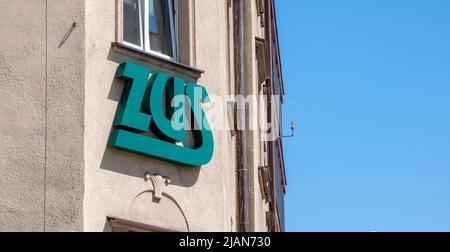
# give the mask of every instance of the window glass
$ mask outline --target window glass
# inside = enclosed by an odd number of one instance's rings
[[[142,46],[140,19],[140,0],[124,0],[123,11],[123,40],[129,43],[136,45],[140,47]]]
[[[170,13],[171,8],[169,0],[149,0],[148,10],[149,20],[149,30],[150,50],[157,52],[173,57],[174,55],[172,45],[172,36],[173,28],[171,24],[171,19],[173,13]]]
[[[179,0],[123,0],[123,41],[131,45],[147,52],[153,52],[163,57],[173,59],[177,59],[177,36],[176,34],[177,30],[176,5]]]

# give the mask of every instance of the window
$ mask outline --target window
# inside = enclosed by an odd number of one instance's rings
[[[258,80],[258,85],[262,84],[266,82],[268,78],[267,67],[266,46],[266,42],[265,40],[260,38],[256,38],[256,57]]]
[[[265,4],[263,0],[256,0],[257,12],[257,14],[260,19],[260,23],[261,27],[264,27],[265,23],[264,12],[265,14]]]
[[[123,42],[128,45],[157,55],[169,59],[177,59],[177,12],[178,0],[123,0]]]

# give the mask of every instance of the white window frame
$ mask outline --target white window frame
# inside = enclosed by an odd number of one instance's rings
[[[171,0],[168,1],[169,5],[169,17],[171,37],[171,44],[172,48],[173,56],[171,56],[155,51],[151,50],[149,30],[149,0],[139,0],[139,12],[140,28],[140,42],[141,46],[136,45],[126,41],[122,39],[122,43],[130,47],[135,48],[160,57],[170,60],[178,61],[178,0],[174,0],[175,5],[174,7]],[[122,37],[124,29],[126,28],[122,27]],[[122,14],[122,18],[124,18],[123,13]],[[122,1],[122,5],[124,4]]]
[[[142,0],[139,0],[138,2],[139,10],[138,8],[139,16],[139,20],[140,42],[140,46],[134,44],[126,41],[124,39],[124,33],[125,29],[126,28],[122,27],[121,31],[122,43],[130,47],[132,47],[140,50],[144,50],[144,40],[143,36],[142,17]],[[122,12],[120,18],[123,19],[125,18],[124,15],[124,1],[121,1],[122,6],[121,8]],[[121,25],[123,26],[124,24],[123,20],[122,20]]]

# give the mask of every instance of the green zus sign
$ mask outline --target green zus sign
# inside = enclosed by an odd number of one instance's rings
[[[201,166],[211,162],[214,146],[213,135],[200,103],[207,102],[209,98],[205,88],[195,83],[185,84],[184,80],[178,77],[170,77],[164,73],[152,73],[150,68],[134,64],[130,62],[120,64],[115,77],[126,81],[126,85],[118,107],[109,141],[109,146],[118,149],[187,166]],[[194,144],[186,144],[193,140]]]

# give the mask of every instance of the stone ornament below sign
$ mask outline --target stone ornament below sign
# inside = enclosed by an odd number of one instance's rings
[[[153,192],[154,190],[153,197],[154,201],[159,201],[162,199],[163,195],[163,188],[172,182],[170,180],[168,177],[163,177],[160,175],[156,174],[152,175],[148,173],[146,174],[145,175],[145,180],[146,182],[151,181],[151,182],[153,186]]]

